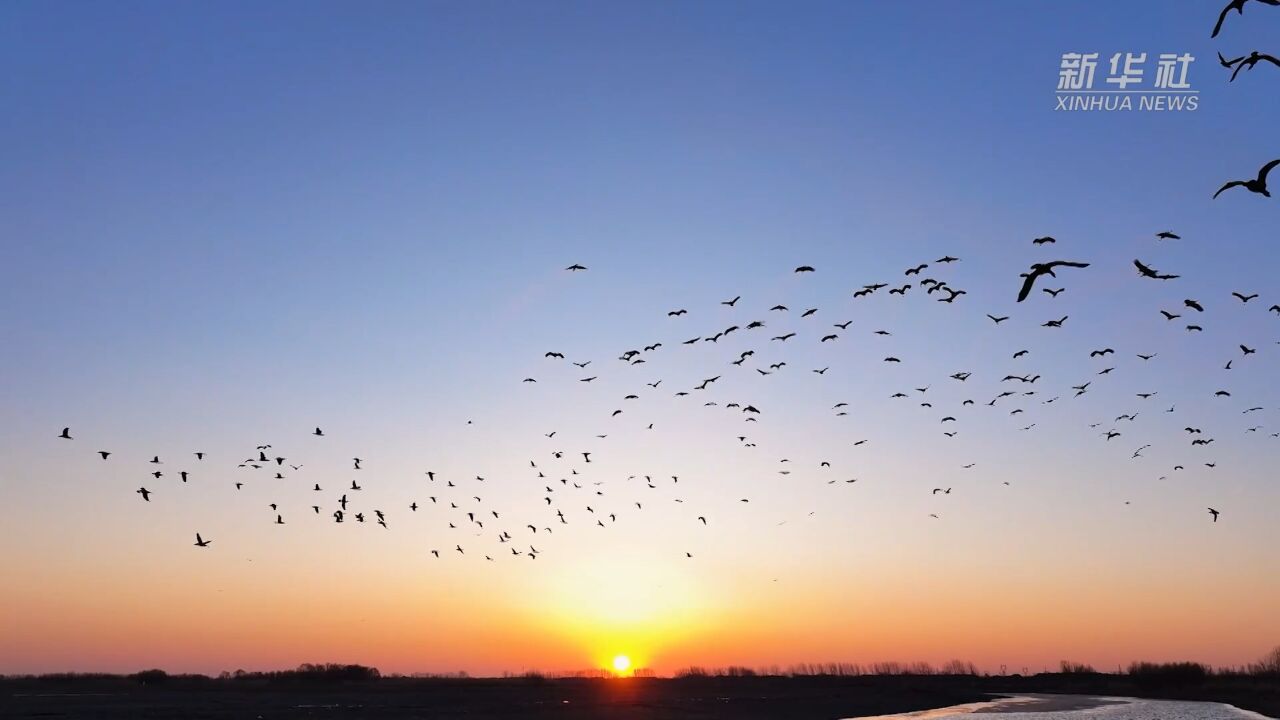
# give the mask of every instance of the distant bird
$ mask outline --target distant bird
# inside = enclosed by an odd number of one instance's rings
[[[1157,233],[1156,237],[1161,240],[1170,239],[1181,239],[1180,236],[1170,231],[1162,231],[1164,232]]]
[[[998,317],[988,314],[987,313],[987,317],[993,321],[997,326],[999,323],[1009,319],[1009,316]]]
[[[1184,299],[1184,305],[1189,308],[1202,313],[1205,311],[1202,305],[1196,301],[1192,299]]]
[[[1245,180],[1236,180],[1225,183],[1212,197],[1215,198],[1226,190],[1235,187],[1242,187],[1249,191],[1270,198],[1270,193],[1267,187],[1267,177],[1270,171],[1280,163],[1280,158],[1267,163],[1259,170],[1256,178]],[[1280,0],[1275,0],[1276,4],[1280,4]]]
[[[313,433],[311,433],[315,436],[323,436],[324,434],[322,431],[320,427],[316,427]]]
[[[199,533],[196,533],[196,542],[193,544],[198,547],[206,547],[211,544],[211,540],[204,540]]]
[[[1213,522],[1217,522],[1220,512],[1212,507],[1206,508],[1211,516],[1212,516]]]
[[[64,427],[61,433],[58,437],[62,439],[69,439],[67,440],[73,439],[69,433],[69,427]]]
[[[731,300],[727,301],[722,301],[721,304],[731,307],[735,306],[736,302],[740,301],[741,296],[737,296]]]
[[[1056,239],[1051,236],[1045,236],[1033,239],[1033,244],[1036,245],[1051,244],[1056,243]]]
[[[101,459],[105,461],[109,456],[111,453],[108,451],[98,451],[98,453],[101,457]]]
[[[671,311],[666,314],[670,317],[683,315],[687,313],[687,309],[680,309],[679,310]]]
[[[1056,320],[1050,320],[1042,324],[1042,327],[1060,328],[1063,324],[1068,318],[1068,316],[1064,316],[1060,319]]]
[[[1058,294],[1059,294],[1065,290],[1065,288],[1053,289],[1046,288],[1042,288],[1042,292],[1056,298]]]
[[[793,271],[796,273],[813,272],[816,270],[811,266],[804,265],[798,267]]]
[[[579,264],[574,264],[566,268],[566,270],[574,272],[587,270],[586,267]]]
[[[149,502],[149,498],[151,493],[149,490],[144,487],[140,487],[139,489],[134,492],[141,495],[144,501]]]
[[[1257,293],[1252,294],[1247,296],[1241,293],[1232,291],[1234,292],[1230,293],[1235,297],[1239,299],[1243,303],[1248,303],[1249,301],[1258,297]]]

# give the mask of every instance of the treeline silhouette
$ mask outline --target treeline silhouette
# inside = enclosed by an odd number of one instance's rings
[[[62,673],[0,677],[0,691],[12,698],[77,697],[90,704],[104,697],[118,698],[122,707],[143,708],[158,704],[179,708],[184,703],[205,704],[214,696],[237,707],[271,701],[291,708],[299,699],[323,695],[354,707],[409,698],[423,707],[474,708],[479,704],[501,717],[511,702],[520,707],[553,707],[567,698],[580,708],[597,708],[612,702],[657,703],[683,709],[694,698],[768,698],[781,709],[803,702],[818,715],[886,714],[979,700],[994,694],[1056,693],[1223,702],[1280,718],[1280,651],[1278,647],[1257,661],[1236,667],[1214,667],[1198,662],[1136,662],[1104,672],[1084,663],[1063,660],[1052,672],[1001,674],[982,673],[971,661],[955,660],[939,665],[922,662],[831,662],[759,667],[687,667],[664,679],[642,669],[620,683],[611,680],[614,674],[598,669],[561,673],[528,672],[508,673],[503,677],[472,677],[465,673],[384,674],[374,667],[349,664],[303,664],[291,670],[261,672],[240,670],[211,675],[171,674],[156,668],[121,676],[104,673]]]
[[[160,669],[150,669],[124,675],[107,673],[57,673],[0,676],[0,680],[51,683],[130,682],[142,685],[312,685],[325,686],[375,683],[379,681],[434,680],[540,680],[613,678],[616,674],[604,669],[551,672],[533,670],[503,673],[500,678],[479,678],[462,671],[437,673],[383,674],[375,667],[356,664],[304,663],[291,670],[263,671],[224,671],[216,676],[197,674],[172,674]],[[889,661],[869,663],[841,662],[805,663],[751,667],[734,665],[718,667],[689,666],[675,671],[673,678],[834,677],[891,676],[916,676],[1023,677],[1019,674],[999,676],[981,672],[974,663],[957,658],[937,666],[924,661],[908,662]],[[1061,661],[1057,672],[1036,673],[1028,677],[1067,676],[1125,676],[1141,686],[1192,685],[1218,679],[1280,680],[1280,645],[1256,661],[1240,666],[1215,667],[1192,661],[1160,663],[1134,661],[1122,672],[1102,672],[1088,664],[1065,660]],[[628,675],[637,678],[659,678],[651,669],[638,668]]]
[[[674,678],[729,677],[847,677],[870,676],[933,676],[937,675],[976,676],[980,674],[974,663],[956,659],[936,667],[927,662],[879,662],[867,664],[845,662],[805,663],[794,664],[784,668],[776,665],[760,668],[733,666],[710,668],[692,666],[675,671]]]

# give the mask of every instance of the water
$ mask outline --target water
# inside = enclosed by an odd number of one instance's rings
[[[850,720],[1153,720],[1268,720],[1266,716],[1220,703],[1153,700],[1129,698],[1059,695],[1043,695],[1022,696],[924,711]]]

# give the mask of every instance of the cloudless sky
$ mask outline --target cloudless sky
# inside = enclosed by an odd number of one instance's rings
[[[0,17],[0,489],[3,493],[0,671],[272,668],[316,661],[364,662],[392,672],[594,667],[621,651],[664,672],[686,665],[970,658],[986,669],[1040,667],[1067,657],[1108,667],[1137,658],[1245,663],[1280,641],[1276,389],[1276,202],[1237,189],[1209,200],[1223,180],[1250,177],[1278,152],[1267,122],[1280,110],[1274,68],[1261,66],[1230,85],[1214,54],[1242,55],[1277,36],[1280,10],[1251,5],[1210,41],[1218,3],[1004,2],[852,3],[4,3]],[[1055,113],[1059,58],[1071,51],[1110,53],[1161,52],[1191,53],[1197,112]],[[925,272],[969,293],[948,306],[925,296],[851,298],[862,284],[903,282],[902,270],[947,254],[962,261]],[[1068,292],[1011,302],[1027,264],[1048,258],[1093,262],[1046,284]],[[332,522],[328,514],[353,476],[364,485],[359,506],[385,510],[390,528]],[[235,466],[263,443],[304,467],[280,481]],[[1157,315],[1188,297],[1206,303],[1200,335]],[[759,319],[768,328],[687,349],[679,341]],[[542,488],[574,470],[584,487],[552,493],[572,524],[559,527]],[[1134,256],[1184,278],[1164,285],[1135,277]],[[500,528],[542,551],[534,563],[495,539]],[[504,516],[479,530],[457,517],[469,504]],[[1183,425],[1203,427],[1215,446],[1191,451]],[[1038,392],[994,409],[984,403],[1006,388]],[[634,367],[616,356],[655,342],[665,345]],[[714,374],[724,376],[704,397],[672,397]],[[745,423],[728,401],[761,406],[760,423]],[[1042,374],[1034,388],[999,382],[1009,372]],[[941,435],[943,414],[961,415],[955,439]],[[855,321],[836,343],[817,342],[843,320]],[[789,366],[765,378],[752,370],[783,359]],[[586,507],[618,515],[604,530]],[[215,541],[206,551],[190,547],[196,530]],[[1092,379],[1095,389],[1077,400],[1069,387]],[[758,352],[744,368],[728,363],[749,348]],[[1241,306],[1231,290],[1262,295]],[[1068,314],[1063,330],[1038,327]],[[997,328],[983,314],[1014,316]]]

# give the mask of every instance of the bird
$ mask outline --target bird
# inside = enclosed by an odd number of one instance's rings
[[[688,313],[686,309],[680,309],[678,310],[670,311],[666,314],[670,317],[674,317],[683,315]]]
[[[1196,301],[1192,299],[1184,299],[1184,305],[1189,308],[1202,313],[1205,311],[1202,305]]]
[[[1224,191],[1233,187],[1242,187],[1249,191],[1270,198],[1270,193],[1267,187],[1267,177],[1270,171],[1280,163],[1280,158],[1269,162],[1261,167],[1256,178],[1245,180],[1236,180],[1227,182],[1213,195],[1215,199]],[[1280,0],[1276,0],[1276,4],[1280,4]]]
[[[1233,82],[1236,78],[1240,71],[1245,69],[1252,70],[1260,61],[1267,61],[1280,68],[1280,60],[1271,55],[1259,52],[1255,50],[1251,52],[1248,56],[1237,58],[1234,60],[1223,62],[1223,64],[1229,67],[1235,65],[1234,69],[1228,82]],[[1220,62],[1224,60],[1219,53]]]
[[[109,456],[112,453],[108,451],[98,451],[98,453],[101,457],[101,459],[105,461]]]
[[[1256,293],[1249,295],[1245,295],[1239,292],[1234,292],[1230,293],[1235,297],[1239,299],[1243,303],[1247,303],[1252,300],[1258,297],[1258,294]]]
[[[1030,293],[1036,279],[1045,274],[1055,277],[1054,269],[1058,267],[1087,268],[1091,264],[1075,261],[1054,261],[1047,263],[1035,263],[1030,266],[1029,272],[1022,275],[1024,281],[1017,298],[1018,303],[1024,301]]]
[[[1050,320],[1042,324],[1042,327],[1060,328],[1063,324],[1068,318],[1068,316],[1064,316],[1060,319],[1056,320]]]
[[[1160,274],[1158,271],[1143,263],[1139,259],[1135,259],[1133,263],[1141,276],[1153,279],[1166,280],[1176,279],[1180,277],[1179,275]]]
[[[1235,10],[1239,15],[1243,15],[1244,6],[1249,0],[1230,0],[1222,10],[1211,34],[1211,38],[1216,38],[1221,30],[1224,21],[1226,17],[1231,10]],[[1256,0],[1260,3],[1273,6],[1280,5],[1280,0]]]
[[[727,301],[722,301],[721,304],[731,307],[735,306],[738,301],[742,296],[737,296],[731,300]]]
[[[197,531],[196,536],[196,540],[194,545],[198,547],[206,547],[211,544],[211,540],[204,540],[201,536]]]
[[[573,272],[584,271],[588,269],[584,266],[579,264],[575,264],[568,266],[565,270]]]
[[[1219,511],[1211,507],[1207,508],[1208,513],[1212,516],[1212,521],[1216,523],[1220,514]]]
[[[813,272],[816,270],[811,266],[803,265],[795,268],[794,272],[797,273]]]
[[[139,489],[134,492],[141,495],[144,501],[149,502],[151,491],[144,487],[140,487]]]
[[[72,438],[69,433],[69,427],[64,427],[61,433],[58,437],[62,439],[66,439],[70,440],[74,438]]]
[[[315,436],[323,436],[324,434],[321,428],[317,426],[312,434]]]
[[[1170,239],[1181,239],[1180,236],[1170,231],[1163,231],[1156,234],[1156,237],[1161,240]]]
[[[990,314],[987,314],[987,317],[993,321],[997,325],[1002,322],[1009,319],[1009,316],[997,317]]]
[[[1032,242],[1035,245],[1053,244],[1057,242],[1055,238],[1051,236],[1044,236],[1033,239]]]

